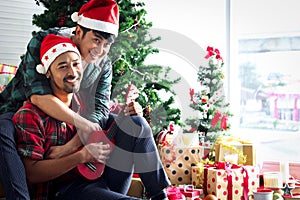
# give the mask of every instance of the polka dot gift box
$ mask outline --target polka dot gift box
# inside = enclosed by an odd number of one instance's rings
[[[205,166],[204,171],[204,178],[203,189],[205,194],[211,194],[216,195],[218,199],[223,200],[237,200],[248,199],[248,196],[253,193],[253,191],[259,186],[259,182],[258,169],[253,166],[244,166],[234,165],[227,163],[223,162],[219,162],[212,166]]]
[[[203,147],[199,146],[192,147],[186,148],[179,148],[169,145],[171,146],[164,146],[159,148],[159,154],[165,170],[172,185],[191,184],[192,180],[191,173],[192,175],[192,166],[194,166],[201,161],[204,154],[204,150]]]

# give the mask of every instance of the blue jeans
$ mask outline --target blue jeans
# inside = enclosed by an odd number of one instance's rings
[[[116,123],[118,127],[114,138],[115,146],[107,161],[104,173],[104,177],[110,188],[115,191],[123,193],[128,190],[133,172],[138,173],[145,187],[149,198],[150,197],[154,196],[165,188],[171,184],[165,172],[161,163],[152,131],[145,118],[138,116],[124,117],[119,123]],[[109,122],[113,116],[111,114]]]
[[[27,187],[25,171],[23,164],[19,156],[16,148],[15,135],[15,129],[13,124],[11,120],[14,114],[14,113],[10,112],[6,113],[0,115],[0,179],[2,183],[4,188],[5,194],[7,200],[19,200],[30,199],[29,194]]]
[[[81,199],[88,200],[138,200],[138,198],[127,196],[123,194],[110,190],[106,184],[104,179],[98,179],[94,181],[89,181],[82,177],[78,177],[78,179],[63,185],[58,188],[56,195],[54,198],[56,200],[83,200]]]

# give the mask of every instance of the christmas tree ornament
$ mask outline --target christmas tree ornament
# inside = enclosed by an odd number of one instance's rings
[[[289,187],[288,182],[287,184],[286,182],[285,187],[281,188],[283,191],[284,192],[283,197],[292,197],[293,196],[291,192],[294,188],[295,187]]]

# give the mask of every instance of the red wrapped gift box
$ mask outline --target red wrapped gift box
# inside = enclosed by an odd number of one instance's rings
[[[203,194],[203,190],[201,189],[195,189],[193,185],[179,185],[180,190],[182,194],[186,197],[186,200],[194,200],[199,199],[201,194]]]
[[[204,194],[202,189],[196,189],[191,185],[179,185],[178,187],[174,186],[167,188],[167,192],[168,198],[170,200],[196,200],[200,199],[200,195]]]
[[[167,196],[169,200],[185,200],[185,198],[183,194],[181,192],[180,188],[175,186],[170,186],[172,187],[167,188],[166,193],[167,191]]]
[[[204,169],[204,178],[203,189],[205,195],[210,194],[216,195],[218,199],[225,200],[233,200],[248,199],[248,195],[252,193],[252,191],[259,187],[259,176],[258,169],[253,166],[233,165],[229,163],[222,162],[218,162],[214,165],[206,165]]]

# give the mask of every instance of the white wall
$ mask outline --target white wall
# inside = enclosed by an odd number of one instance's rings
[[[225,0],[189,0],[185,1],[171,0],[152,0],[150,1],[145,1],[145,9],[147,12],[146,18],[148,22],[152,22],[156,34],[161,37],[161,41],[153,45],[159,48],[160,54],[148,55],[146,62],[150,64],[159,64],[163,66],[168,66],[172,68],[174,78],[181,77],[182,81],[173,88],[177,94],[175,107],[181,108],[182,114],[182,118],[183,122],[188,117],[193,116],[197,114],[194,110],[189,107],[190,102],[189,95],[189,88],[200,89],[200,85],[197,80],[197,72],[200,65],[206,65],[207,61],[204,57],[207,46],[213,46],[221,51],[221,53],[225,58],[226,38],[226,33]]]
[[[226,30],[225,24],[226,20],[225,15],[225,0],[189,0],[185,1],[173,0],[153,0],[149,1],[145,1],[145,6],[147,13],[147,19],[153,22],[153,28],[160,28],[169,29],[180,33],[190,38],[205,48],[209,45],[215,46],[221,49],[225,48]]]
[[[34,0],[1,0],[0,3],[0,63],[12,64],[13,65],[18,65],[20,61],[20,56],[25,53],[27,44],[31,37],[31,32],[37,28],[32,25],[32,17],[34,13],[38,14],[42,11],[42,7],[36,5]]]

